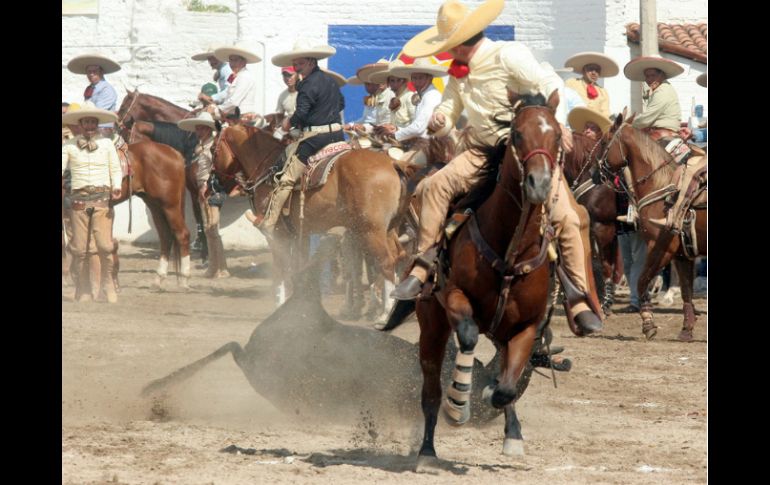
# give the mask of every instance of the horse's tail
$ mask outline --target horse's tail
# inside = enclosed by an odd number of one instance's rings
[[[181,368],[162,378],[152,381],[142,389],[141,394],[144,397],[158,392],[172,385],[177,384],[191,377],[205,366],[210,363],[220,358],[228,353],[232,353],[234,359],[239,366],[244,354],[243,349],[239,343],[233,341],[224,345],[209,355]]]

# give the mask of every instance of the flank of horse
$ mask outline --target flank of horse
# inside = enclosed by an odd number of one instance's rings
[[[651,223],[649,219],[665,219],[665,190],[671,185],[675,166],[669,154],[646,134],[630,126],[633,118],[625,120],[621,113],[616,119],[612,127],[603,138],[603,152],[601,160],[604,169],[614,173],[626,166],[630,168],[633,181],[633,192],[629,199],[642,203],[638,209],[641,234],[647,243],[647,259],[638,280],[637,287],[641,300],[642,331],[647,339],[652,339],[658,332],[653,320],[651,299],[648,289],[649,283],[672,259],[679,275],[682,293],[684,320],[678,339],[684,341],[692,341],[696,317],[693,303],[694,261],[684,253],[680,235]],[[707,252],[707,207],[703,206],[694,207],[694,231],[697,237],[697,256],[705,256]],[[688,163],[696,162],[694,156]],[[664,197],[654,197],[657,192]],[[647,198],[651,203],[641,202]]]

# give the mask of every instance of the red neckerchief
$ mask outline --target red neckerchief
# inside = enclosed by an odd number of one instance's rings
[[[587,84],[586,90],[588,98],[592,100],[597,98],[599,94],[597,89],[596,88],[593,84]]]
[[[232,73],[228,76],[227,81],[230,84],[232,84],[236,76],[236,74],[234,73]]]
[[[470,69],[468,65],[464,63],[460,62],[456,60],[453,60],[448,70],[448,74],[458,79],[462,78],[468,75],[470,71]]]
[[[84,92],[84,97],[86,100],[90,99],[93,95],[95,88],[96,87],[92,85],[88,85]]]

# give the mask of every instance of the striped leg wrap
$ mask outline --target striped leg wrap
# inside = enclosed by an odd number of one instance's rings
[[[474,359],[474,351],[468,352],[459,352],[456,357],[455,367],[453,371],[453,381],[447,390],[444,410],[450,421],[459,425],[467,422],[470,417],[470,405],[469,401],[471,393],[472,383],[472,371]]]

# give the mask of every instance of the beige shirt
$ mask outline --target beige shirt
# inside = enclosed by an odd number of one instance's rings
[[[213,165],[213,161],[211,151],[214,141],[214,136],[210,136],[207,140],[199,142],[195,149],[193,162],[198,161],[198,171],[196,176],[199,188],[205,186],[210,176]]]
[[[293,114],[296,109],[296,102],[298,91],[290,92],[286,88],[279,96],[276,108],[276,112],[283,113],[285,117],[290,118]]]
[[[392,123],[399,128],[403,128],[411,124],[415,116],[416,111],[416,107],[412,102],[413,92],[408,89],[407,90],[406,83],[402,88],[401,92],[394,95],[400,99],[400,107],[396,110],[391,112],[392,118]]]
[[[71,174],[71,186],[73,191],[88,186],[110,186],[113,190],[121,188],[122,180],[122,173],[116,149],[112,141],[97,135],[92,138],[97,144],[97,149],[92,152],[86,148],[80,149],[77,144],[78,140],[83,139],[82,135],[66,141],[62,146],[62,176],[69,167]]]
[[[672,86],[666,81],[665,81],[652,92],[647,91],[647,98],[643,100],[643,112],[635,117],[632,126],[639,129],[652,127],[657,128],[663,128],[675,131],[680,130],[681,116],[681,112],[677,94]]]
[[[607,91],[599,85],[594,85],[598,93],[597,97],[593,99],[588,98],[587,87],[588,85],[583,78],[574,78],[566,81],[565,83],[566,87],[572,88],[584,101],[587,107],[592,109],[600,113],[609,118],[610,114],[609,105],[609,99]]]
[[[374,111],[375,118],[372,124],[378,126],[384,124],[393,122],[393,118],[392,113],[389,108],[390,101],[395,95],[391,89],[384,89],[376,95]]]
[[[511,42],[494,41],[484,38],[469,64],[470,74],[460,79],[450,77],[441,102],[436,111],[443,113],[447,119],[445,125],[435,136],[446,136],[454,126],[464,109],[468,118],[468,125],[472,126],[482,141],[492,144],[509,132],[510,126],[501,127],[493,120],[496,115],[511,113],[506,89],[519,94],[532,94],[541,93],[547,98],[553,91],[563,88],[564,84],[559,76],[553,70],[540,65],[531,52],[524,44],[515,41]],[[560,102],[555,116],[562,125],[566,123],[566,102]]]

